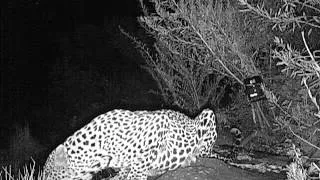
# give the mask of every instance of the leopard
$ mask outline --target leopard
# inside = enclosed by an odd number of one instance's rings
[[[175,170],[180,167],[185,167],[196,161],[196,158],[209,153],[217,138],[215,113],[210,109],[205,109],[196,117],[192,118],[180,112],[166,109],[151,111],[142,110],[134,111],[118,109],[107,112],[98,116],[86,125],[72,134],[61,144],[56,147],[49,155],[45,163],[43,171],[46,180],[91,180],[94,174],[108,168],[118,169],[119,173],[110,179],[139,180],[146,180],[150,176],[160,175],[168,171]]]

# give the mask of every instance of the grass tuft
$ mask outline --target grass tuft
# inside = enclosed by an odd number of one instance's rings
[[[22,170],[22,172],[19,170],[16,176],[12,170],[12,166],[6,166],[1,168],[0,173],[0,180],[45,180],[44,176],[41,170],[37,168],[36,169],[36,164],[34,160],[32,158],[32,162],[28,165],[25,165]]]

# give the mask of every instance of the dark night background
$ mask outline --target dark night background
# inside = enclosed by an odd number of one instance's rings
[[[149,92],[150,89],[155,89],[156,85],[146,71],[141,66],[145,63],[132,42],[120,32],[119,26],[134,36],[148,41],[148,37],[137,21],[137,16],[141,15],[138,2],[134,0],[118,1],[42,0],[11,0],[1,3],[1,83],[0,96],[1,100],[0,149],[7,149],[10,145],[10,140],[16,133],[18,127],[29,126],[32,138],[47,148],[47,152],[61,142],[76,129],[90,121],[94,116],[115,108],[138,109],[147,109],[158,108],[161,103],[159,98]]]

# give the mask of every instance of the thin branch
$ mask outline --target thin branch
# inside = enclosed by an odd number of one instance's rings
[[[311,52],[308,46],[304,36],[304,31],[301,32],[301,33],[304,44],[313,62],[315,62],[315,60],[312,53]]]
[[[320,75],[318,71],[320,71],[320,68],[318,64],[315,60],[315,59],[308,46],[304,36],[304,32],[303,31],[301,32],[304,44],[309,54],[310,58],[311,58],[314,65],[316,66],[315,71],[318,77],[319,79],[320,77]]]
[[[312,6],[308,4],[306,3],[308,2],[303,3],[298,1],[296,1],[296,3],[301,4],[301,5],[309,8],[313,10],[318,12],[319,14],[320,12],[320,10],[319,9]]]
[[[305,24],[311,26],[311,27],[320,28],[320,26],[315,24],[310,23],[306,21],[302,21],[298,19],[301,19],[305,17],[301,16],[292,18],[286,17],[285,19],[279,18],[281,16],[272,16],[268,11],[264,9],[259,7],[257,8],[253,6],[250,5],[247,1],[248,0],[238,0],[241,4],[247,7],[248,8],[244,10],[240,10],[240,12],[244,12],[251,11],[275,23],[275,25],[279,25],[281,23],[296,22],[297,24],[302,23],[300,24]]]
[[[320,150],[320,147],[317,146],[306,140],[297,134],[292,130],[290,126],[288,126],[288,127],[292,134],[302,141],[304,142],[310,146],[316,148],[318,150]]]
[[[237,77],[236,76],[236,75],[232,73],[229,69],[220,59],[216,59],[229,74],[242,85],[244,85],[244,83]],[[191,26],[200,38],[207,48],[208,48],[212,55],[214,55],[215,54],[212,49],[204,39],[202,35],[201,36],[200,32],[197,31],[193,25],[191,25]]]

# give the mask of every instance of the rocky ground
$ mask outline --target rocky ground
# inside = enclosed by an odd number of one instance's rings
[[[156,180],[175,180],[173,179],[182,180],[282,180],[286,179],[285,173],[269,173],[271,172],[263,173],[255,172],[242,169],[231,166],[227,164],[222,161],[215,159],[208,159],[200,158],[196,163],[189,167],[184,168],[180,168],[175,171],[170,171],[159,177],[149,179]]]

